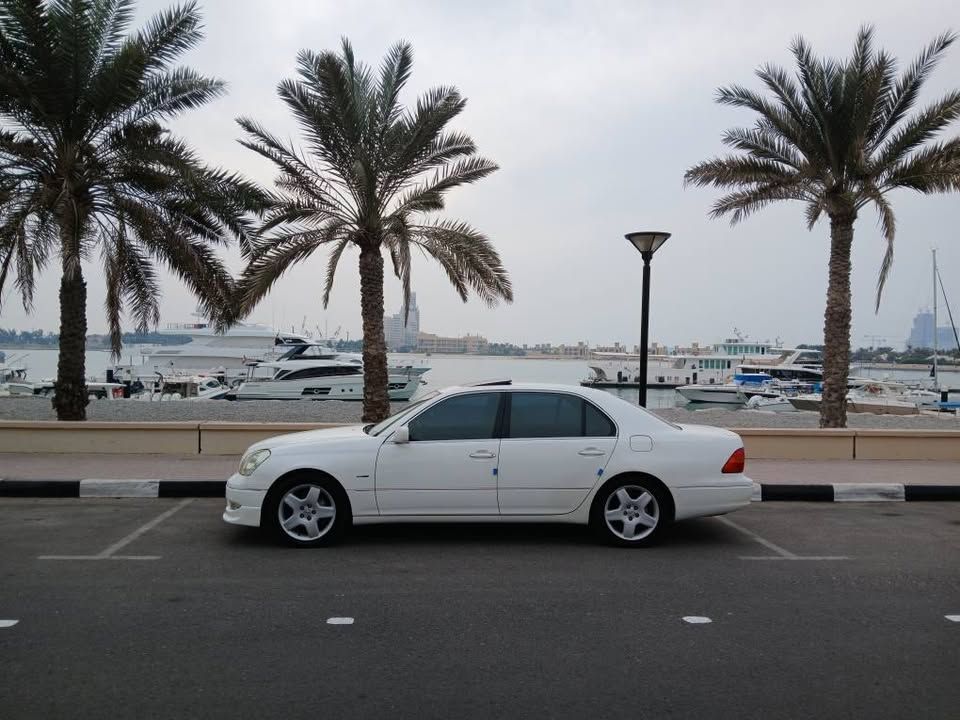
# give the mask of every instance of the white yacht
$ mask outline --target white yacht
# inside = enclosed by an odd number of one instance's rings
[[[744,372],[769,372],[770,366],[819,362],[819,352],[810,350],[782,348],[768,342],[757,342],[736,338],[715,344],[710,350],[666,355],[658,354],[648,355],[647,387],[676,388],[686,385],[705,385],[724,384],[742,366]],[[604,388],[639,387],[640,354],[631,353],[595,352],[589,361],[590,377],[583,381],[582,385]]]
[[[282,346],[277,346],[276,350],[282,353],[270,362],[287,362],[295,364],[320,360],[330,360],[362,366],[362,354],[356,353],[340,352],[318,343],[309,342]],[[428,365],[415,365],[408,363],[396,362],[388,360],[388,372],[392,375],[422,376],[431,369]]]
[[[846,403],[848,412],[855,413],[889,414],[898,415],[918,415],[923,398],[906,395],[907,387],[901,383],[873,381],[847,392]],[[822,403],[822,396],[819,392],[790,398],[789,402],[798,410],[819,410]]]
[[[156,373],[183,372],[212,372],[222,371],[228,377],[245,378],[247,366],[253,362],[275,359],[279,354],[277,347],[285,350],[287,346],[310,343],[310,338],[304,334],[292,332],[286,333],[264,325],[239,322],[220,334],[209,322],[201,322],[170,324],[158,332],[163,335],[188,336],[189,342],[177,345],[159,345],[142,348],[140,363],[134,363],[132,357],[128,365],[119,365],[114,368],[115,372],[128,378],[132,376],[148,379]]]
[[[780,390],[772,386],[774,380],[772,376],[766,373],[739,373],[734,376],[734,381],[729,383],[688,385],[677,388],[677,392],[690,402],[703,403],[716,403],[742,405],[753,397],[773,398],[780,394]]]
[[[359,401],[363,399],[363,364],[333,359],[316,359],[312,361],[302,360],[284,360],[258,364],[257,369],[272,370],[271,378],[261,379],[254,377],[242,383],[236,390],[234,396],[236,400],[313,400],[334,399]],[[391,372],[388,378],[388,392],[391,400],[409,400],[422,383],[420,374]]]

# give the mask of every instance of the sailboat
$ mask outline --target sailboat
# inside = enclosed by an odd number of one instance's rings
[[[939,337],[937,289],[939,285],[957,346],[960,349],[960,339],[938,268],[936,254],[936,249],[932,249],[933,271],[933,360],[931,371],[932,390],[939,394],[940,400],[936,405],[942,410],[959,410],[960,402],[949,402],[949,388],[941,385],[939,375]]]

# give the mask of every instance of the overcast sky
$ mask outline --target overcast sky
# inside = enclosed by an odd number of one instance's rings
[[[789,65],[790,38],[802,33],[822,54],[847,55],[861,23],[874,23],[879,43],[906,64],[940,31],[960,28],[960,6],[953,0],[906,3],[899,0],[778,2],[441,2],[290,0],[208,0],[202,3],[207,39],[184,62],[229,82],[229,95],[179,120],[175,126],[210,163],[240,171],[265,184],[275,176],[268,163],[238,145],[235,116],[250,115],[281,136],[296,138],[296,128],[275,95],[276,82],[294,74],[297,50],[338,48],[340,36],[349,36],[359,57],[375,66],[390,45],[403,38],[414,46],[415,64],[405,101],[434,84],[455,84],[470,102],[454,126],[473,135],[482,153],[503,168],[479,184],[453,192],[446,215],[468,221],[492,237],[513,278],[515,303],[490,309],[477,300],[462,304],[438,268],[423,260],[414,264],[413,283],[421,309],[421,330],[444,334],[481,333],[491,340],[530,343],[639,341],[641,259],[622,236],[630,230],[655,229],[674,233],[653,261],[651,339],[672,344],[723,339],[736,327],[754,339],[821,342],[829,241],[827,222],[807,232],[799,203],[770,209],[733,228],[706,215],[716,191],[682,188],[683,172],[692,164],[720,152],[723,129],[752,122],[751,116],[713,103],[715,88],[734,82],[758,87],[753,70],[767,60]],[[891,197],[898,217],[896,260],[879,314],[873,312],[874,286],[884,247],[873,212],[867,210],[857,223],[853,255],[853,345],[869,345],[868,333],[902,344],[916,310],[931,303],[930,247],[938,246],[942,274],[956,311],[960,309],[960,195],[924,197],[903,191]],[[284,326],[339,327],[356,338],[360,327],[357,253],[343,258],[328,312],[321,309],[319,291],[325,258],[318,254],[284,277],[251,319]],[[57,328],[57,265],[52,265],[38,291],[35,312],[27,317],[13,295],[5,297],[0,326]],[[960,43],[953,48],[926,88],[925,101],[960,84]],[[188,320],[195,303],[173,278],[166,281],[162,323]],[[90,268],[90,331],[104,331],[102,273]],[[387,310],[394,312],[400,303],[399,284],[390,276],[386,288]],[[165,0],[140,3],[140,20],[171,3]],[[233,268],[240,270],[239,255],[229,256]]]

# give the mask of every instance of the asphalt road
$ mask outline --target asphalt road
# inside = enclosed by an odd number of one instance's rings
[[[680,523],[657,549],[625,550],[599,546],[581,528],[534,526],[392,526],[358,528],[346,545],[324,550],[295,550],[275,545],[255,531],[223,525],[217,500],[4,500],[0,504],[0,718],[445,718],[955,718],[960,707],[960,624],[945,617],[960,614],[960,503],[761,504],[729,517]],[[108,559],[37,559],[41,556],[97,557]],[[687,616],[708,617],[711,623],[689,624]],[[329,618],[353,618],[353,624],[327,624]]]

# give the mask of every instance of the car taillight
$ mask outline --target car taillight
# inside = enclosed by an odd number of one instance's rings
[[[722,473],[743,473],[745,468],[745,452],[742,447],[733,452],[722,468]]]

